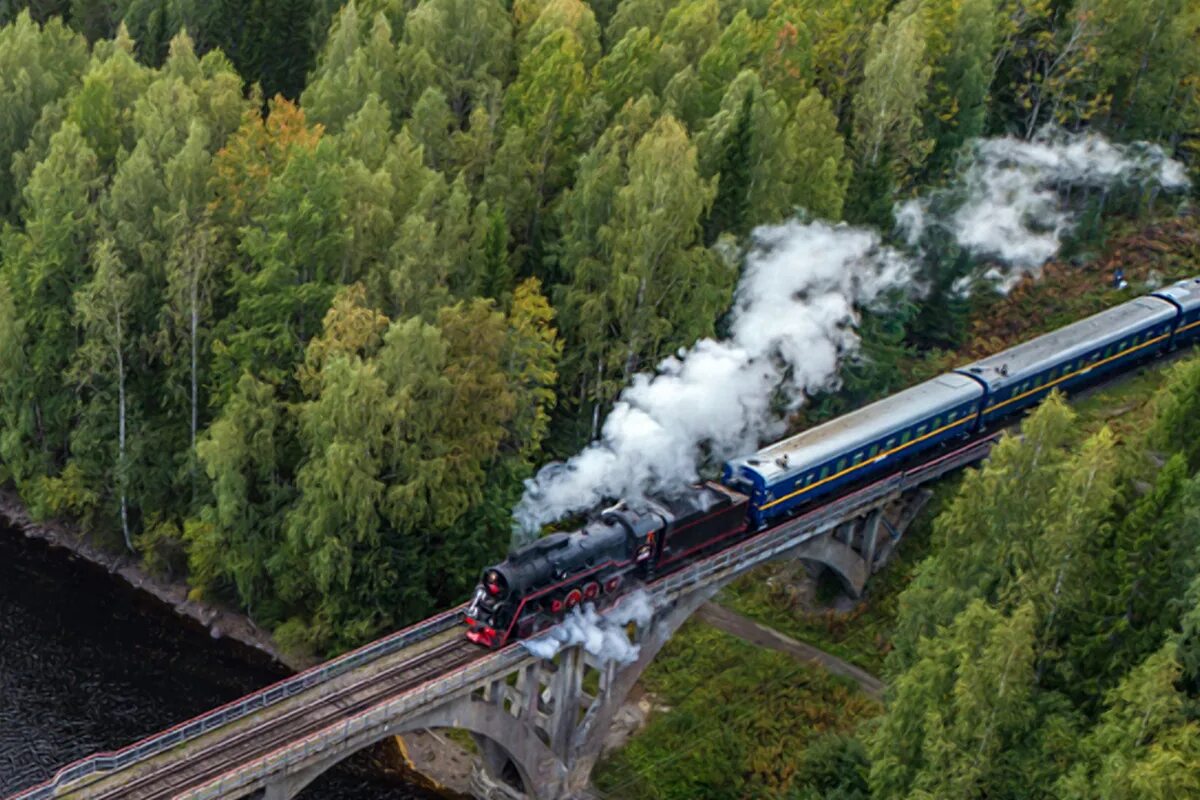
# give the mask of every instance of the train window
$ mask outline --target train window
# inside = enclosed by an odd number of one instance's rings
[[[852,462],[854,464],[859,464],[862,460],[864,455],[864,451],[860,451],[854,455]]]
[[[836,470],[837,472],[841,472],[845,468],[847,459],[846,458],[842,458],[837,461]]]
[[[910,430],[907,430],[902,433],[900,441],[901,445],[907,444],[910,441],[912,433]]]
[[[918,437],[924,435],[928,428],[928,424],[922,425],[917,428],[916,433]]]
[[[828,464],[821,469],[819,476],[822,480],[823,479],[827,478],[829,473],[829,468]]]
[[[946,419],[947,423],[951,423],[956,419],[958,415],[956,411],[952,411],[948,413]]]
[[[885,446],[885,450],[890,451],[895,447],[896,442],[896,438],[892,437],[886,442]]]
[[[869,459],[877,455],[879,450],[879,445],[875,443],[869,450],[867,455]]]

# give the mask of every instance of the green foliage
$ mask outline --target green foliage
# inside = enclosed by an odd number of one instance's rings
[[[22,188],[13,184],[11,164],[14,155],[24,148],[43,109],[66,95],[78,82],[85,66],[87,56],[84,42],[68,30],[56,18],[43,27],[34,22],[25,10],[12,23],[0,28],[0,76],[0,104],[6,111],[0,119],[0,213],[11,217]]]
[[[1200,359],[1189,359],[1176,365],[1170,370],[1167,383],[1158,397],[1155,418],[1149,436],[1150,443],[1165,452],[1181,452],[1186,461],[1188,472],[1200,471],[1200,442],[1198,438],[1200,423]]]
[[[700,246],[700,227],[715,194],[715,187],[699,176],[696,151],[681,125],[671,117],[660,118],[642,136],[618,118],[581,164],[579,180],[566,198],[565,236],[560,264],[569,279],[560,298],[561,315],[569,360],[564,363],[564,380],[581,407],[597,409],[609,403],[634,373],[651,367],[666,354],[711,332],[717,314],[729,304],[733,273],[714,253]],[[646,105],[630,110],[630,122],[639,127],[645,123]],[[589,213],[598,204],[602,215]]]

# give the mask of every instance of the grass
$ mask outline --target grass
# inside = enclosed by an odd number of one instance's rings
[[[671,711],[654,715],[646,729],[596,768],[594,784],[607,797],[634,800],[715,800],[786,795],[801,775],[801,755],[812,740],[825,734],[850,732],[862,721],[876,716],[882,710],[847,680],[836,678],[774,651],[759,649],[697,622],[688,623],[664,649],[643,679],[643,687]]]

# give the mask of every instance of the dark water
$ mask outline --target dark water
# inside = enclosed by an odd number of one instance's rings
[[[64,764],[98,751],[114,750],[277,680],[285,674],[265,663],[254,665],[254,656],[230,641],[212,639],[204,629],[190,625],[91,564],[0,529],[0,798],[48,778]],[[418,791],[363,776],[360,763],[335,768],[301,794],[303,800],[374,800],[426,797]]]

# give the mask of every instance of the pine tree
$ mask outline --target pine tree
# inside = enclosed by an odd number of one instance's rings
[[[197,443],[197,454],[211,483],[212,502],[183,527],[188,552],[189,576],[196,595],[233,599],[265,625],[279,621],[285,613],[271,572],[282,556],[282,520],[294,497],[295,427],[275,387],[244,373],[219,414]]]
[[[1200,445],[1195,436],[1200,430],[1200,359],[1192,358],[1170,368],[1166,384],[1155,398],[1155,417],[1149,433],[1149,443],[1165,452],[1181,452],[1186,459],[1189,471],[1194,472],[1200,468]]]
[[[715,194],[715,187],[699,177],[696,151],[679,122],[663,116],[629,149],[628,131],[616,124],[598,143],[595,160],[582,166],[576,209],[582,212],[596,202],[606,214],[579,219],[583,226],[567,236],[579,236],[577,243],[566,242],[559,262],[570,277],[559,304],[567,351],[574,355],[567,378],[581,405],[591,406],[593,433],[598,430],[599,414],[635,372],[652,368],[662,356],[711,332],[717,316],[728,304],[733,275],[715,255],[699,245],[700,227]]]
[[[301,104],[308,118],[333,132],[339,132],[350,117],[360,110],[371,96],[381,102],[395,121],[409,110],[409,104],[415,100],[408,89],[400,64],[391,24],[385,14],[379,13],[368,21],[361,18],[356,1],[351,0],[338,13],[302,95]]]
[[[906,6],[901,4],[888,18],[887,24],[878,23],[872,33],[870,53],[865,65],[863,82],[854,101],[855,144],[860,162],[865,169],[884,169],[896,180],[902,180],[911,172],[920,168],[928,152],[929,142],[922,137],[921,114],[926,101],[931,69],[926,62],[925,33],[922,29],[919,16],[905,12]]]
[[[19,325],[7,328],[12,339],[0,347],[11,352],[21,348],[23,371],[5,376],[6,392],[4,451],[0,454],[21,488],[26,490],[31,479],[56,472],[64,463],[77,400],[63,378],[77,345],[73,320],[75,291],[87,281],[88,256],[97,213],[93,202],[103,182],[96,157],[76,126],[68,121],[51,139],[48,155],[34,170],[24,190],[24,233],[11,235],[5,243],[3,269]]]

